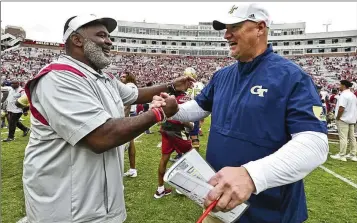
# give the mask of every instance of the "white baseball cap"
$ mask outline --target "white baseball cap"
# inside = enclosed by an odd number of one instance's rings
[[[263,21],[265,22],[267,27],[269,27],[271,23],[271,20],[269,14],[266,9],[265,9],[259,5],[254,3],[250,4],[242,4],[238,6],[233,5],[227,15],[226,15],[222,18],[218,20],[214,20],[213,23],[213,28],[216,30],[221,30],[226,29],[226,25],[231,25],[243,22],[249,20],[249,21],[258,22]]]
[[[114,19],[106,17],[97,17],[97,16],[93,14],[88,14],[90,15],[85,15],[75,16],[67,20],[66,25],[65,23],[63,38],[64,43],[65,43],[69,36],[83,26],[89,23],[97,20],[104,25],[107,29],[109,33],[113,32],[116,29],[117,25],[117,21]]]

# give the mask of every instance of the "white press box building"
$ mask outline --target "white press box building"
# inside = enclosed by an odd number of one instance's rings
[[[211,22],[201,22],[197,25],[178,25],[123,21],[119,20],[117,29],[111,33],[111,39],[113,42],[112,50],[117,52],[136,53],[164,54],[175,55],[208,56],[228,56],[228,45],[224,37],[224,31],[217,31],[213,29]],[[274,51],[280,55],[289,56],[315,54],[323,54],[352,53],[357,52],[357,30],[331,32],[309,33],[305,33],[306,22],[299,23],[277,24],[271,24],[269,36],[269,43],[272,43]]]

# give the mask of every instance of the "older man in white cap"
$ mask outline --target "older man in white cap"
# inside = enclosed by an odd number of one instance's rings
[[[165,108],[155,108],[138,116],[125,118],[123,106],[135,103],[147,103],[151,101],[153,96],[165,92],[179,90],[186,90],[194,79],[187,77],[178,78],[172,83],[141,89],[128,87],[112,76],[100,71],[110,64],[110,50],[112,43],[108,35],[116,28],[117,23],[114,19],[97,17],[93,15],[71,17],[65,24],[63,39],[66,45],[66,55],[61,56],[58,60],[46,66],[31,80],[26,85],[25,90],[31,105],[31,118],[32,130],[29,142],[25,151],[23,178],[26,209],[28,221],[36,223],[65,222],[120,223],[126,219],[126,213],[123,193],[122,170],[124,144],[133,139],[156,123],[165,120],[165,116],[169,117],[177,112],[177,103],[174,97],[167,99]]]
[[[199,120],[211,114],[212,121],[208,143],[206,157],[209,164],[218,172],[209,182],[214,187],[209,194],[205,202],[206,207],[219,198],[215,211],[229,211],[244,202],[249,200],[250,206],[240,218],[238,223],[301,223],[307,220],[307,209],[304,188],[302,179],[326,160],[328,151],[327,128],[320,98],[310,77],[298,66],[289,60],[274,53],[271,45],[267,44],[270,19],[268,11],[255,4],[233,6],[226,17],[213,22],[213,27],[218,30],[225,30],[224,38],[229,42],[231,56],[237,59],[237,63],[223,68],[215,72],[211,80],[194,100],[179,105],[179,111],[172,119],[185,122]],[[217,223],[222,221],[209,216],[204,223]],[[162,93],[161,97],[155,97],[155,103],[159,103],[168,96]]]

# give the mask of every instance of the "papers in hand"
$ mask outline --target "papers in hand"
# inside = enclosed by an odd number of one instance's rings
[[[195,202],[203,208],[204,200],[209,192],[213,187],[213,186],[207,183],[211,177],[215,176],[215,172],[203,158],[199,154],[194,148],[183,156],[170,167],[166,172],[164,176],[164,181],[174,187],[186,196]],[[227,212],[212,212],[209,214],[215,217],[226,223],[230,223],[234,222],[240,218],[240,217],[249,206],[250,205],[246,202]]]

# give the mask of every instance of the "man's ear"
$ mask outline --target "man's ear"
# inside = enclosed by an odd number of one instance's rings
[[[84,39],[78,34],[75,33],[71,35],[70,38],[73,44],[78,47],[82,47],[84,43]]]
[[[261,21],[262,22],[258,22],[257,27],[258,25],[258,31],[257,36],[259,37],[263,35],[264,35],[267,30],[267,28],[265,22]]]

